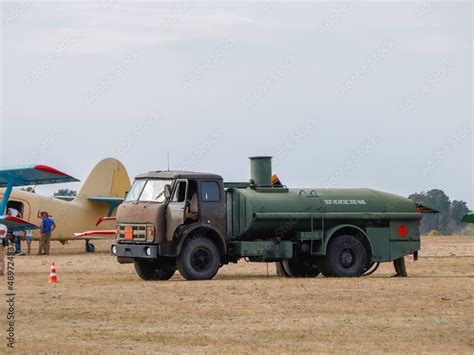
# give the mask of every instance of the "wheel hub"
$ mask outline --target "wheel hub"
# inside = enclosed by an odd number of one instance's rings
[[[203,248],[198,248],[192,252],[191,259],[191,264],[193,268],[197,271],[201,271],[206,269],[209,265],[211,261],[211,256],[208,250]]]
[[[352,251],[353,250],[345,249],[341,251],[339,258],[340,264],[345,268],[350,268],[354,263],[354,255]]]

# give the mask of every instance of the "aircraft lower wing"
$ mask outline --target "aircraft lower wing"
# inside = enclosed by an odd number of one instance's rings
[[[462,218],[461,222],[470,223],[474,223],[474,212],[472,212],[467,214]]]
[[[93,240],[110,239],[114,239],[116,236],[116,230],[91,230],[93,231],[88,231],[80,233],[75,233],[74,237],[71,239],[76,240]],[[101,217],[96,221],[96,226],[98,226],[103,222],[107,221],[116,220],[116,217]]]
[[[114,239],[116,236],[116,230],[98,230],[94,231],[89,231],[81,233],[75,233],[74,237],[71,239],[76,240],[95,240],[110,239]]]
[[[8,228],[8,232],[20,231],[27,230],[39,229],[40,228],[36,225],[31,223],[23,219],[17,217],[9,216],[0,216],[0,224],[4,225]]]

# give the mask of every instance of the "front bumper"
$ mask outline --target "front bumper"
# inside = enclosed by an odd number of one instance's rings
[[[116,257],[137,258],[156,259],[158,255],[158,247],[155,245],[149,245],[143,244],[139,245],[135,244],[123,244],[119,243],[111,245],[111,255]]]

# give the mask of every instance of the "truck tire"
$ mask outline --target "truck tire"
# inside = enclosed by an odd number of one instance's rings
[[[328,247],[327,255],[323,258],[322,265],[322,270],[324,276],[331,277],[357,277],[362,275],[366,271],[368,262],[367,252],[362,242],[355,237],[350,235],[342,235],[331,241]]]
[[[313,258],[303,258],[305,259],[283,261],[282,264],[283,269],[290,277],[301,278],[308,278],[317,277],[320,273],[319,267],[316,262]]]
[[[188,280],[208,280],[213,278],[216,274],[221,264],[219,251],[216,245],[209,239],[205,237],[197,235],[194,235],[187,239],[179,256],[177,262],[178,270],[183,277]]]
[[[157,262],[146,260],[135,260],[134,264],[136,272],[140,278],[146,281],[163,281],[168,280],[175,274],[176,268],[171,265],[167,265],[159,264]]]

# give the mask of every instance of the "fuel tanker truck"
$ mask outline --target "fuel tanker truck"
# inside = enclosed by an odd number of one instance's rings
[[[407,198],[369,189],[347,189],[289,188],[279,183],[278,179],[272,176],[271,157],[250,157],[250,182],[224,182],[221,176],[208,173],[177,171],[155,171],[137,176],[124,202],[117,210],[117,240],[111,247],[111,253],[121,263],[133,263],[138,276],[145,280],[166,280],[171,278],[177,269],[186,280],[211,280],[222,266],[243,259],[252,262],[275,262],[280,275],[291,277],[315,277],[321,274],[327,277],[357,277],[367,273],[380,262],[389,262],[411,254],[417,259],[420,242],[419,224],[422,216],[420,207]]]

